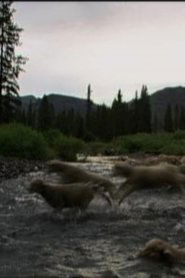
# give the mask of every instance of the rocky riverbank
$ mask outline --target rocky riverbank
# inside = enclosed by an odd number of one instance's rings
[[[6,179],[15,178],[19,176],[19,175],[23,175],[27,173],[32,172],[43,171],[46,167],[46,163],[41,161],[30,160],[14,158],[9,158],[0,156],[0,182]]]

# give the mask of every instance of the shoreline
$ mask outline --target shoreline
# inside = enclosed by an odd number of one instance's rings
[[[6,157],[0,156],[0,182],[7,179],[16,178],[20,175],[29,173],[30,172],[35,172],[44,170],[46,167],[46,162],[44,161],[40,161],[23,159],[12,157]]]
[[[165,155],[154,155],[135,153],[133,154],[124,155],[116,156],[105,156],[101,155],[93,156],[87,156],[84,160],[79,158],[76,162],[70,162],[73,163],[99,163],[103,164],[112,163],[123,161],[127,162],[133,165],[143,164],[148,165],[154,165],[163,162],[167,162],[173,164],[179,165],[180,164],[185,163],[185,156]],[[7,179],[16,178],[20,175],[23,175],[32,172],[44,171],[47,167],[46,165],[47,161],[34,160],[24,159],[13,157],[8,157],[0,156],[0,182]]]

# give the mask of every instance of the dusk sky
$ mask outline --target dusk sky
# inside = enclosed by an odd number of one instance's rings
[[[92,100],[97,103],[111,105],[113,98],[117,95],[118,89],[122,90],[124,100],[128,101],[134,97],[136,89],[140,93],[142,84],[147,85],[149,94],[168,86],[185,86],[185,2],[84,2],[30,2],[22,1],[12,4],[16,11],[14,15],[15,22],[25,30],[21,34],[22,46],[17,49],[17,53],[27,56],[29,60],[24,68],[26,72],[20,74],[19,82],[20,86],[20,95],[33,94],[40,97],[44,94],[55,93],[86,98],[87,86],[90,82],[92,89]]]

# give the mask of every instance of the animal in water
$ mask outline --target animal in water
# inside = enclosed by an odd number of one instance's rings
[[[182,164],[178,166],[180,173],[184,174],[185,176],[185,164]]]
[[[40,194],[49,205],[55,209],[60,210],[64,209],[65,208],[77,208],[81,210],[85,210],[96,195],[101,197],[105,199],[110,205],[111,201],[110,202],[109,197],[104,194],[103,189],[102,187],[95,185],[97,184],[92,184],[91,182],[87,183],[76,183],[60,185],[52,185],[43,181],[43,180],[38,179],[31,182],[29,189],[29,193],[36,193]]]
[[[177,173],[185,175],[185,164],[178,165],[167,163],[169,162],[164,162],[163,163],[159,163],[159,164],[154,166],[157,168],[164,168],[170,171],[179,174]]]
[[[177,156],[173,155],[170,155],[160,154],[158,157],[159,162],[165,162],[175,165],[180,165],[181,163],[181,158]]]
[[[128,157],[123,157],[122,161],[126,162],[134,166],[145,165],[145,166],[149,166],[156,165],[162,163],[167,163],[173,165],[179,165],[183,163],[184,163],[182,158],[178,157],[179,156],[167,155],[162,154],[157,156],[141,157],[136,159],[136,158],[134,159],[127,156]]]
[[[92,173],[81,168],[59,160],[52,160],[48,162],[48,167],[50,172],[55,172],[60,175],[61,179],[61,181],[67,184],[68,183],[72,183],[81,182],[85,183],[90,182],[94,183],[99,186],[104,188],[104,192],[107,192],[113,200],[116,188],[115,184],[109,180],[101,176],[94,173]]]
[[[161,154],[158,156],[150,156],[143,159],[141,159],[142,164],[145,165],[156,165],[162,163],[166,163],[174,165],[180,165],[182,163],[180,157],[173,155],[167,155]]]
[[[119,198],[119,203],[120,205],[124,198],[133,192],[139,190],[149,188],[153,188],[165,186],[171,186],[182,191],[183,187],[185,184],[185,175],[181,173],[176,169],[174,165],[166,166],[162,165],[150,166],[136,166],[134,167],[128,164],[123,162],[119,162],[114,165],[113,171],[113,175],[117,175],[125,177],[126,181],[121,184],[118,190],[115,194],[115,198]]]
[[[150,240],[146,243],[144,248],[137,254],[138,257],[142,257],[149,258],[149,259],[163,262],[167,263],[184,262],[185,262],[185,248],[181,248],[176,245],[173,245],[166,241],[161,239],[153,239],[151,240]]]
[[[115,163],[115,164],[112,170],[113,170],[113,176],[122,176],[127,178],[130,177],[133,172],[134,168],[133,166],[126,162],[119,162]]]

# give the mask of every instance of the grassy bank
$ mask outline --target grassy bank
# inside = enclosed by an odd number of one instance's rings
[[[88,144],[88,150],[90,154],[95,155],[99,153],[106,155],[120,155],[138,153],[156,154],[179,155],[185,155],[185,131],[178,131],[174,133],[169,133],[147,134],[143,134],[129,135],[116,138],[110,143],[95,142]]]
[[[88,143],[76,138],[63,135],[58,129],[51,129],[44,132],[40,132],[31,128],[24,126],[21,124],[11,123],[11,124],[0,125],[0,155],[4,156],[30,159],[41,160],[46,160],[55,158],[59,158],[66,161],[76,161],[78,153],[85,153],[89,155],[96,155],[100,154],[105,155],[121,155],[137,153],[162,154],[185,155],[185,131],[178,131],[174,133],[143,134],[129,135],[116,138],[109,143],[99,142],[96,141]]]
[[[67,161],[75,161],[78,152],[82,151],[84,144],[84,142],[78,139],[71,137],[64,136],[62,133],[57,130],[50,130],[42,133],[38,131],[20,124],[14,123],[9,124],[0,125],[0,155],[7,157],[13,157],[40,160],[46,160],[56,158],[60,158]]]

